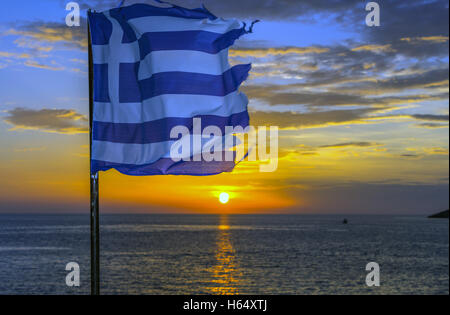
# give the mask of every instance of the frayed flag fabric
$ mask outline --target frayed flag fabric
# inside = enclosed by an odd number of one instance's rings
[[[189,9],[176,6],[164,8],[143,4],[137,4],[102,12],[89,12],[88,19],[91,37],[93,84],[93,112],[91,131],[91,173],[113,169],[128,175],[210,175],[232,171],[237,162],[233,149],[236,141],[227,142],[227,127],[249,127],[248,98],[238,90],[241,84],[245,81],[251,68],[250,64],[230,66],[228,59],[228,50],[240,36],[249,32],[245,24],[236,20],[226,20],[216,17],[205,8]],[[214,158],[204,158],[204,152],[212,154]],[[233,158],[224,158],[230,151]],[[189,149],[178,148],[184,143]],[[174,127],[181,131],[174,134]]]

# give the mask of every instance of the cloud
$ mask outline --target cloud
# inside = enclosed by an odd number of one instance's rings
[[[47,65],[39,63],[33,60],[27,60],[24,64],[25,66],[42,69],[47,70],[56,71],[60,71],[64,70],[64,67],[60,66],[51,65]]]
[[[449,116],[443,115],[379,115],[396,108],[362,107],[355,109],[316,111],[311,111],[302,113],[298,112],[286,111],[280,112],[255,110],[250,113],[253,125],[270,126],[278,126],[282,129],[295,129],[320,128],[343,125],[366,124],[372,124],[381,123],[387,120],[419,120],[444,121]],[[357,146],[363,147],[365,145],[374,147],[377,143],[357,142],[342,143],[342,145]],[[429,127],[430,123],[426,123],[420,127],[427,128],[438,128],[434,126]],[[447,125],[439,124],[439,128],[449,127]]]
[[[409,158],[417,159],[422,157],[423,156],[416,154],[412,154],[408,153],[406,154],[401,154],[400,157]]]
[[[86,60],[75,58],[69,60],[72,62],[81,64],[86,65],[88,64],[88,61]]]
[[[422,41],[434,43],[445,43],[449,41],[449,37],[447,36],[426,36],[424,37],[420,37],[410,38],[412,37],[401,38],[401,41],[405,41],[407,42],[418,43]]]
[[[26,59],[31,58],[31,55],[24,53],[18,53],[10,52],[0,51],[0,57],[7,58],[22,59]]]
[[[449,155],[449,150],[445,148],[438,147],[434,147],[432,148],[425,148],[424,150],[427,154],[432,155]]]
[[[278,126],[282,129],[291,129],[312,128],[332,126],[336,125],[355,124],[365,124],[370,123],[362,119],[368,114],[373,113],[376,109],[366,108],[361,109],[343,110],[337,110],[318,112],[299,113],[293,112],[270,112],[256,111],[250,113],[251,123],[258,126]]]
[[[271,105],[285,105],[298,104],[314,106],[347,105],[362,105],[367,103],[363,97],[356,95],[342,94],[330,92],[289,92],[289,89],[294,87],[294,85],[287,86],[273,85],[262,85],[258,86],[244,86],[242,89],[249,97],[259,99]]]
[[[52,50],[54,45],[60,45],[60,47],[68,49],[76,49],[87,50],[86,19],[82,18],[80,22],[81,27],[67,27],[66,23],[48,22],[39,21],[17,25],[13,28],[7,31],[5,35],[12,35],[21,36],[14,42],[20,47],[25,47],[42,51],[48,51]]]
[[[384,106],[393,106],[403,104],[416,103],[424,101],[448,99],[448,94],[446,93],[435,95],[421,95],[399,96],[377,97],[367,97],[363,95],[353,94],[348,93],[346,94],[342,93],[322,91],[312,92],[302,92],[301,88],[299,92],[291,91],[298,87],[305,87],[306,84],[297,85],[293,84],[291,85],[255,85],[245,86],[241,89],[251,98],[261,100],[271,105],[292,105],[296,104],[305,105],[312,107],[327,106],[375,106],[379,107]]]
[[[230,49],[229,55],[232,57],[250,57],[261,58],[269,56],[283,55],[294,54],[302,55],[307,54],[319,54],[324,53],[329,51],[329,48],[320,47],[314,46],[309,47],[287,47],[265,48],[238,48]]]
[[[235,57],[237,62],[254,62],[250,80],[244,89],[254,97],[258,96],[264,98],[271,104],[303,104],[310,101],[324,105],[341,104],[339,105],[393,104],[448,99],[448,62],[440,61],[435,54],[433,58],[423,60],[419,63],[412,58],[403,56],[399,53],[378,53],[368,50],[353,51],[348,47],[338,45],[334,46],[322,47],[323,52],[303,55],[296,54],[270,55],[268,48],[248,50],[257,52],[252,57],[250,52],[247,57]],[[393,93],[414,90],[423,90],[413,96],[393,95]],[[390,95],[384,99],[378,98],[367,98],[368,95]],[[270,85],[262,79],[269,79],[277,84]],[[309,47],[298,47],[303,51],[307,51]],[[285,83],[279,80],[290,80]]]
[[[31,58],[31,55],[26,53],[20,53],[4,51],[0,51],[0,61],[0,69],[2,69],[8,67],[12,65],[19,64],[25,59],[27,59]]]
[[[36,110],[21,108],[15,108],[15,109],[7,111],[8,116],[4,119],[5,122],[14,126],[11,130],[38,130],[51,133],[73,134],[88,133],[88,120],[84,115],[80,114],[73,110],[57,109],[46,109]]]
[[[412,118],[419,120],[427,121],[442,122],[448,122],[449,120],[449,115],[441,115],[423,114],[414,114],[416,115],[411,115]]]
[[[370,45],[364,45],[356,47],[351,49],[353,51],[363,51],[382,52],[386,52],[395,51],[391,48],[393,47],[389,44],[383,45],[377,45],[374,44]]]
[[[427,89],[429,90],[442,88],[443,89],[448,88],[448,78],[449,74],[448,63],[444,69],[424,69],[420,71],[414,68],[409,68],[411,73],[403,74],[402,73],[398,74],[393,73],[390,77],[371,80],[367,80],[358,82],[339,89],[342,93],[347,92],[347,93],[351,92],[368,95],[371,94],[380,94],[392,92],[397,92],[415,89]],[[325,84],[339,83],[346,82],[340,78],[335,79],[331,78],[326,81],[322,79],[322,81],[314,82],[315,86],[319,86]]]
[[[354,147],[359,147],[364,148],[369,147],[382,146],[382,144],[371,142],[345,142],[347,143],[342,143],[327,145],[323,145],[319,147],[322,148],[335,148]]]
[[[48,148],[46,147],[28,147],[26,148],[14,148],[14,152],[41,152],[46,150]]]
[[[449,126],[448,124],[444,124],[430,123],[421,123],[423,124],[419,124],[415,125],[416,127],[428,129],[435,129],[448,128]]]
[[[47,53],[53,50],[53,46],[45,45],[41,42],[32,38],[28,37],[20,37],[14,41],[17,47],[30,49],[37,52],[43,53]]]
[[[376,86],[381,89],[386,90],[395,90],[419,88],[423,88],[430,87],[430,85],[448,80],[449,75],[449,71],[448,67],[445,69],[433,69],[423,73],[419,75],[415,74],[399,76],[392,77],[385,80],[381,80],[377,82]]]
[[[435,129],[448,128],[449,115],[443,115],[423,114],[417,114],[413,115],[410,115],[410,117],[416,120],[422,121],[426,121],[425,123],[417,124],[415,126],[420,128],[431,129]],[[447,124],[444,123],[447,122]]]

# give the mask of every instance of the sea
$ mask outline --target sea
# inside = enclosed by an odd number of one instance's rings
[[[190,295],[243,294],[259,295],[402,294],[449,294],[449,219],[429,219],[419,216],[268,215],[122,215],[105,214],[100,217],[101,277],[101,294]],[[69,214],[48,215],[23,214],[19,215],[0,215],[0,294],[69,294],[84,295],[90,293],[90,238],[89,215]],[[379,265],[380,286],[367,286],[366,277],[372,271],[365,268],[371,261]],[[66,265],[72,261],[79,266],[80,286],[67,286],[66,277],[74,269],[66,270]],[[343,224],[344,217],[348,220],[348,224]]]

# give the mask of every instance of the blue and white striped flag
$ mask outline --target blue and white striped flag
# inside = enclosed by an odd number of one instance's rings
[[[91,34],[94,82],[94,107],[93,112],[91,173],[113,169],[128,175],[210,175],[232,170],[237,160],[221,159],[205,160],[202,156],[205,150],[219,150],[225,152],[233,149],[225,145],[226,127],[249,127],[249,117],[247,109],[248,98],[238,91],[241,84],[247,77],[251,68],[250,64],[230,66],[228,60],[228,48],[242,35],[246,33],[245,24],[235,20],[225,20],[216,17],[204,8],[188,9],[176,6],[162,8],[144,4],[136,4],[99,13],[88,13]],[[205,142],[214,142],[215,133],[209,139],[200,135],[208,125],[218,127],[224,136],[220,138],[220,145],[204,146]],[[192,144],[188,152],[181,152],[178,160],[173,158],[174,143]],[[180,133],[174,138],[170,131],[177,126],[184,126],[190,135]],[[196,140],[199,135],[201,144],[200,149]]]

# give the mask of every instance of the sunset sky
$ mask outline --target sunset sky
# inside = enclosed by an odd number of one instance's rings
[[[447,209],[449,202],[449,66],[448,1],[398,0],[381,0],[381,26],[369,28],[365,23],[367,1],[339,0],[231,0],[177,1],[173,3],[191,8],[204,4],[216,16],[250,21],[260,19],[253,32],[238,41],[229,54],[232,64],[253,62],[253,71],[241,90],[248,94],[251,124],[255,126],[279,125],[280,155],[278,170],[272,173],[260,173],[258,163],[242,162],[233,173],[207,177],[165,176],[135,177],[122,175],[113,170],[100,174],[101,212],[174,213],[301,213],[424,214]],[[83,11],[82,26],[70,28],[65,25],[65,0],[23,0],[3,2],[0,15],[0,213],[37,212],[89,212],[88,66],[85,10],[91,8],[99,11],[118,6],[119,0],[78,1]],[[229,192],[230,202],[225,205],[218,203],[220,192]],[[155,3],[148,1],[126,1],[126,5],[138,2]]]

